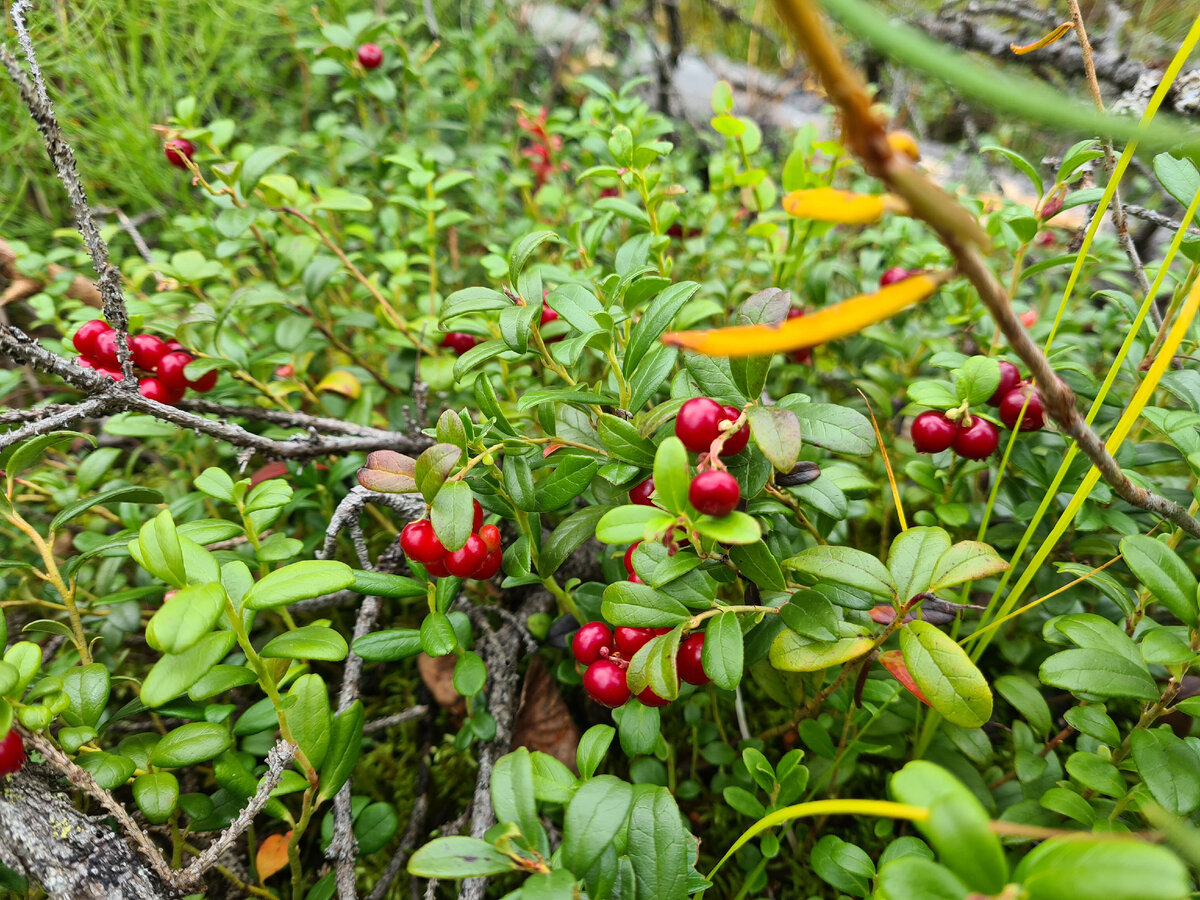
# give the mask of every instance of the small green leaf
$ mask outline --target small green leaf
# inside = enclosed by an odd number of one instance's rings
[[[333,725],[327,689],[322,677],[314,674],[300,676],[289,691],[286,700],[287,705],[286,714],[288,726],[300,750],[314,768],[320,769],[331,742]]]
[[[918,620],[907,624],[900,632],[901,651],[908,671],[932,707],[950,723],[966,728],[980,727],[990,719],[993,706],[991,691],[983,675],[958,643],[930,623]]]
[[[81,498],[63,508],[51,521],[50,529],[55,530],[93,507],[121,503],[163,503],[163,494],[150,488],[125,486],[111,488],[91,496]]]
[[[809,548],[783,561],[784,568],[792,569],[818,579],[848,586],[886,600],[896,599],[897,593],[896,586],[888,569],[872,555],[851,547],[827,545]]]
[[[190,585],[181,589],[162,606],[152,617],[146,628],[146,641],[153,649],[167,653],[183,653],[210,632],[225,609],[227,601],[226,593],[219,583],[199,585]]]
[[[452,681],[455,690],[464,697],[473,697],[481,691],[486,681],[487,671],[486,666],[479,655],[468,650],[460,656],[455,665]]]
[[[996,552],[992,547],[982,542],[970,541],[963,541],[955,544],[945,552],[937,562],[932,574],[929,590],[936,592],[948,587],[1006,571],[1010,567]]]
[[[870,651],[873,646],[872,639],[865,637],[849,637],[830,642],[816,641],[787,629],[778,632],[770,647],[769,659],[772,666],[782,671],[799,672],[816,671],[838,665],[860,657]]]
[[[180,768],[212,760],[232,746],[232,738],[227,727],[205,722],[193,722],[181,726],[163,736],[155,746],[150,759],[151,764],[157,767]]]
[[[284,567],[269,573],[251,587],[243,598],[242,605],[248,609],[263,609],[286,605],[299,601],[338,591],[352,586],[355,582],[355,571],[343,563],[331,560],[305,560]]]
[[[356,700],[345,710],[334,717],[329,747],[320,774],[320,789],[318,795],[318,803],[332,799],[346,782],[351,774],[360,754],[365,713],[361,700]]]
[[[1130,735],[1132,755],[1145,784],[1154,798],[1162,807],[1175,816],[1187,816],[1200,807],[1200,757],[1190,744],[1175,736],[1167,726],[1153,729],[1134,729]]]
[[[469,485],[461,481],[446,483],[434,499],[431,508],[431,519],[435,533],[445,548],[450,551],[462,549],[473,530],[473,494]]]
[[[942,527],[912,527],[898,535],[892,542],[888,555],[887,566],[897,586],[897,596],[902,601],[907,601],[919,593],[929,591],[934,571],[939,561],[951,547],[950,537]]]
[[[752,544],[761,540],[762,530],[757,519],[745,513],[735,510],[719,518],[703,515],[692,522],[699,533],[723,544],[735,545],[744,544]]]
[[[427,448],[417,459],[414,468],[414,479],[419,490],[427,503],[431,503],[462,455],[462,450],[454,445],[439,443]]]
[[[1120,543],[1120,549],[1126,564],[1142,584],[1179,620],[1189,625],[1195,625],[1200,617],[1200,608],[1197,604],[1198,580],[1182,559],[1167,544],[1144,535],[1131,535],[1123,538]]]
[[[135,802],[150,824],[161,824],[167,821],[177,806],[179,795],[179,786],[176,777],[169,772],[143,774],[133,781],[132,791]]]
[[[370,633],[354,641],[353,652],[367,661],[398,661],[416,656],[422,651],[421,632],[415,629],[392,629]]]
[[[777,406],[751,406],[747,412],[751,432],[758,447],[777,470],[783,472],[790,472],[797,460],[802,446],[800,421],[794,411]]]
[[[1022,860],[1013,877],[1029,900],[1093,900],[1102,896],[1106,900],[1183,900],[1190,895],[1191,881],[1186,868],[1176,855],[1166,848],[1135,839],[1094,839],[1084,834],[1065,838],[1052,838],[1033,848]]]
[[[688,492],[691,480],[689,471],[687,451],[680,439],[672,435],[663,440],[658,447],[653,461],[654,485],[659,503],[670,512],[681,515],[687,508]]]
[[[624,581],[611,584],[605,588],[601,611],[605,620],[615,625],[635,627],[673,627],[689,619],[691,615],[687,608],[677,600],[649,586]]]
[[[734,690],[740,681],[744,670],[744,647],[743,636],[737,614],[730,612],[724,612],[713,618],[707,627],[701,653],[701,660],[704,673],[719,687],[726,690]]]
[[[348,650],[346,640],[336,631],[326,626],[309,625],[281,634],[270,641],[260,650],[260,655],[265,658],[306,659],[338,662],[346,658]]]
[[[758,585],[762,589],[781,592],[787,588],[779,563],[763,541],[759,541],[730,547],[729,554],[741,575]]]
[[[572,872],[587,872],[602,855],[624,825],[632,804],[633,790],[630,785],[612,776],[601,775],[584,782],[575,793],[564,813],[561,853],[563,862]]]
[[[675,520],[673,516],[656,507],[643,505],[623,505],[607,512],[596,525],[596,538],[602,542],[610,544],[627,544],[642,540],[668,527]]]
[[[612,726],[602,724],[598,724],[589,728],[581,737],[577,749],[577,765],[581,778],[587,779],[593,776],[601,763],[609,748],[616,732]]]
[[[456,879],[500,875],[518,868],[517,863],[498,851],[490,844],[482,840],[463,836],[437,838],[416,850],[410,858],[407,867],[411,875],[423,878]]]

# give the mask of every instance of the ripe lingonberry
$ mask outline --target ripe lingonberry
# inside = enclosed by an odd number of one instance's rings
[[[15,773],[21,769],[26,759],[26,756],[22,739],[15,729],[11,729],[0,742],[0,778]]]
[[[487,580],[493,577],[499,572],[503,559],[503,551],[497,548],[493,550],[489,551],[483,562],[472,577],[477,580]]]
[[[181,351],[174,351],[164,355],[160,360],[156,368],[157,377],[171,392],[177,392],[182,396],[188,385],[188,380],[185,373],[186,366],[192,361],[192,357],[188,354]]]
[[[896,266],[888,269],[881,275],[879,284],[881,288],[886,287],[904,280],[910,277],[915,273],[901,267]]]
[[[632,695],[627,683],[625,670],[609,660],[602,659],[590,665],[583,677],[583,685],[589,696],[599,704],[615,709],[625,704]]]
[[[720,453],[721,458],[733,456],[745,449],[750,437],[750,430],[748,422],[727,438]],[[741,415],[741,410],[734,406],[727,405],[722,407],[724,421],[735,422]]]
[[[627,573],[632,576],[636,574],[633,564],[633,554],[636,548],[640,545],[641,541],[636,542],[627,549],[624,555],[624,563]]]
[[[187,381],[187,386],[198,393],[207,393],[215,387],[218,377],[218,373],[216,369],[212,369],[196,379]]]
[[[1001,376],[1000,381],[996,390],[987,402],[989,406],[999,407],[1006,396],[1019,385],[1021,380],[1018,368],[1011,362],[1003,360],[999,362]]]
[[[112,331],[111,327],[103,320],[96,319],[84,323],[75,333],[72,339],[72,344],[81,355],[87,357],[94,357],[96,352],[96,344],[101,335]]]
[[[650,707],[660,707],[668,705],[671,701],[659,696],[648,686],[637,695],[639,701],[644,705]]]
[[[484,542],[490,552],[499,549],[501,545],[501,534],[499,529],[496,525],[488,524],[478,528],[477,532],[479,536]]]
[[[153,371],[164,355],[169,352],[166,342],[156,336],[148,334],[138,334],[129,337],[129,347],[134,365],[148,371]]]
[[[702,650],[705,638],[704,633],[695,633],[682,640],[676,658],[677,672],[684,682],[695,685],[704,685],[710,681],[703,668],[702,661]]]
[[[485,560],[489,550],[477,534],[473,534],[468,537],[463,547],[455,551],[448,552],[443,559],[444,565],[450,574],[462,578],[469,578],[478,570]]]
[[[152,377],[144,377],[139,380],[139,393],[146,398],[163,404],[172,405],[182,399],[182,392],[178,393],[172,391],[159,379]]]
[[[427,518],[407,524],[403,529],[400,536],[401,547],[406,557],[426,565],[441,561],[447,552],[435,533],[431,522]]]
[[[953,443],[953,449],[962,457],[973,460],[981,460],[987,458],[996,450],[999,440],[999,430],[995,425],[988,421],[978,417],[974,417],[969,427],[959,423],[958,430]]]
[[[811,348],[806,348],[789,353],[789,356],[794,362],[802,364],[811,364],[812,360],[812,353]],[[788,320],[804,317],[807,311],[799,308],[789,308],[787,315]]]
[[[683,404],[677,415],[675,425],[675,433],[688,450],[698,453],[705,453],[719,434],[719,425],[725,416],[725,409],[714,400],[704,397],[690,399]]]
[[[1035,388],[1025,383],[1010,391],[1003,399],[999,406],[999,417],[1006,427],[1011,429],[1015,428],[1023,406],[1025,411],[1020,423],[1020,432],[1038,431],[1045,425],[1045,416],[1044,407],[1039,394]]]
[[[196,147],[191,141],[183,138],[178,138],[167,141],[164,145],[164,151],[166,158],[170,164],[180,169],[187,169],[186,160],[191,160],[196,152]]]
[[[436,578],[448,577],[450,574],[442,558],[437,560],[428,562],[422,564],[425,568],[430,576]]]
[[[629,496],[631,504],[644,505],[648,506],[653,505],[651,498],[654,489],[654,478],[649,478],[632,487],[629,492]]]
[[[615,629],[614,634],[616,649],[624,659],[629,660],[647,643],[654,637],[667,633],[670,629],[666,628],[646,628],[622,626]]]
[[[919,414],[912,423],[911,432],[914,448],[920,453],[934,453],[946,450],[953,444],[958,431],[957,425],[946,417],[943,413],[931,410]]]
[[[95,340],[94,349],[90,357],[91,361],[99,367],[120,368],[115,332],[111,330],[98,334]]]
[[[698,475],[691,483],[688,496],[690,502],[700,513],[719,518],[729,514],[737,505],[740,499],[740,490],[736,479],[726,471],[709,470]]]
[[[482,526],[484,513],[481,504],[473,498],[472,502],[473,514],[472,532],[477,534]]]
[[[612,653],[614,649],[612,632],[604,622],[594,621],[585,624],[577,631],[572,640],[572,652],[577,662],[585,666],[590,665]]]
[[[441,346],[450,348],[457,354],[462,355],[474,347],[478,343],[476,338],[470,334],[459,332],[449,332],[443,338],[441,342]]]
[[[543,327],[551,323],[560,319],[560,314],[548,306],[543,305],[540,318],[540,326]],[[564,339],[565,335],[556,336],[544,338],[544,342],[547,344],[560,341]]]
[[[378,68],[383,63],[383,51],[379,46],[373,43],[367,43],[360,46],[357,51],[357,58],[359,62],[367,70]]]

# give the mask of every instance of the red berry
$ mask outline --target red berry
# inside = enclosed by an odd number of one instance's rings
[[[638,541],[629,547],[624,554],[624,564],[627,572],[631,577],[636,575],[632,560],[635,549],[640,545],[641,541]]]
[[[999,362],[1000,372],[1000,381],[996,390],[987,402],[989,406],[999,407],[1006,396],[1019,385],[1021,380],[1019,371],[1013,363],[1003,360]]]
[[[182,399],[182,392],[172,392],[159,379],[152,377],[144,377],[139,380],[139,393],[148,399],[168,405],[173,405]]]
[[[671,701],[663,698],[654,693],[648,685],[643,691],[638,694],[638,699],[643,705],[651,707],[660,707],[668,705]]]
[[[904,280],[916,274],[902,267],[893,267],[885,271],[880,278],[880,287],[886,287]]]
[[[115,332],[110,329],[97,335],[94,346],[94,351],[90,355],[91,361],[99,367],[120,368]]]
[[[473,498],[472,502],[473,510],[473,516],[472,533],[478,533],[483,523],[483,518],[484,514],[483,509],[479,502]]]
[[[812,355],[811,348],[805,348],[801,350],[791,352],[789,356],[794,362],[802,364],[811,364],[812,360]],[[803,309],[795,308],[790,308],[787,314],[788,320],[804,317],[807,311]]]
[[[76,331],[72,339],[72,344],[81,355],[87,357],[94,357],[97,349],[97,341],[101,335],[112,331],[111,327],[103,320],[96,319],[85,323]]]
[[[953,444],[958,432],[957,425],[940,412],[934,411],[927,411],[918,415],[914,420],[911,427],[911,435],[915,449],[922,453],[934,453],[946,450]]]
[[[121,369],[104,365],[99,365],[93,364],[92,368],[99,373],[113,380],[118,381],[124,380],[124,374]]]
[[[15,773],[21,769],[26,759],[25,752],[22,739],[15,729],[10,729],[6,736],[0,742],[0,778]]]
[[[184,159],[191,160],[196,152],[196,147],[191,141],[183,138],[177,138],[165,142],[164,151],[166,158],[170,164],[180,169],[186,169],[187,165]]]
[[[441,561],[446,554],[445,548],[438,538],[430,521],[426,519],[408,523],[403,529],[400,536],[401,547],[407,557],[427,566]]]
[[[635,584],[645,584],[645,582],[635,573],[629,575],[628,582]]]
[[[689,501],[700,513],[716,517],[722,517],[734,510],[740,499],[740,490],[736,479],[726,471],[709,470],[700,474],[693,480],[689,489]]]
[[[678,413],[675,424],[675,434],[683,443],[687,449],[697,453],[707,452],[712,442],[719,435],[719,424],[724,418],[725,413],[723,407],[711,398],[692,398],[683,404]]]
[[[631,504],[644,505],[650,506],[654,505],[651,499],[651,495],[654,490],[654,482],[653,478],[649,478],[632,487],[629,492],[629,496]]]
[[[614,648],[612,632],[604,622],[594,621],[585,624],[577,631],[572,640],[572,652],[577,662],[585,666],[589,666],[612,653]]]
[[[599,660],[589,666],[583,677],[583,684],[586,691],[593,700],[607,707],[614,708],[624,705],[632,695],[627,683],[625,670],[608,660]]]
[[[129,336],[129,347],[134,365],[148,371],[154,371],[162,357],[169,352],[166,342],[156,336],[148,334],[140,334]]]
[[[1041,430],[1045,423],[1044,407],[1039,394],[1031,385],[1024,384],[1009,392],[1003,399],[999,407],[999,416],[1007,428],[1015,428],[1023,406],[1025,410],[1020,423],[1020,431],[1024,432]]]
[[[477,533],[487,547],[489,551],[494,551],[500,548],[501,544],[501,534],[499,528],[495,525],[489,524],[477,529]]]
[[[359,62],[364,68],[369,70],[377,68],[383,63],[383,51],[379,46],[373,43],[367,43],[360,46],[357,51],[357,57]]]
[[[548,306],[544,305],[541,310],[540,325],[544,326],[559,319],[560,315],[553,309]]]
[[[450,348],[457,354],[462,355],[474,347],[478,343],[476,338],[469,334],[458,332],[449,332],[443,338],[441,342],[441,346]]]
[[[187,386],[198,393],[208,393],[215,387],[218,377],[218,372],[215,368],[207,372],[198,378],[187,382]]]
[[[181,351],[174,351],[163,355],[156,368],[156,374],[168,389],[179,392],[182,396],[188,385],[188,380],[185,374],[185,368],[193,359],[190,355]]]
[[[726,457],[734,456],[745,448],[750,438],[750,430],[748,422],[727,438],[719,456]],[[724,420],[734,422],[741,416],[741,410],[736,407],[727,405],[722,407]]]
[[[694,633],[683,640],[680,645],[676,660],[678,675],[687,683],[695,685],[704,685],[710,681],[703,668],[701,658],[705,637],[704,633]]]
[[[503,559],[503,551],[497,548],[488,552],[483,562],[471,577],[477,580],[488,580],[495,576],[499,571],[501,567]]]
[[[953,444],[953,449],[961,456],[968,459],[977,460],[985,459],[996,450],[999,440],[999,430],[995,425],[977,416],[973,418],[971,426],[967,427],[960,423]]]
[[[446,577],[450,574],[445,565],[442,559],[422,564],[431,577],[437,578]]]
[[[172,339],[167,342],[167,352],[182,351],[186,351],[186,348],[178,340]]]
[[[616,628],[614,633],[616,648],[624,659],[629,660],[647,643],[653,638],[669,632],[669,628],[644,628],[623,626]]]
[[[463,547],[455,551],[448,552],[445,556],[443,561],[448,572],[452,575],[462,578],[470,578],[483,563],[488,553],[488,549],[482,540],[475,533],[468,537]]]

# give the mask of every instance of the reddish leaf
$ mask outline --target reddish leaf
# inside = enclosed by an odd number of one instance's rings
[[[892,650],[881,654],[878,659],[884,667],[901,685],[927,706],[931,705],[915,682],[910,674],[899,650]]]
[[[288,864],[288,843],[293,833],[289,831],[282,834],[273,834],[266,837],[259,846],[256,857],[256,867],[260,877],[265,880],[285,868]]]

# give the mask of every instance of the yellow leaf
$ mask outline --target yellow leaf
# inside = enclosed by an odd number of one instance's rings
[[[352,374],[345,371],[333,371],[323,377],[316,387],[316,391],[327,391],[341,394],[351,399],[358,399],[361,393],[361,382]]]
[[[921,155],[914,137],[905,131],[888,132],[887,141],[893,151],[908,158],[912,162],[920,161]]]
[[[857,296],[803,317],[790,319],[778,326],[761,325],[737,326],[707,331],[674,332],[663,335],[662,341],[666,344],[692,350],[705,355],[735,358],[768,355],[811,347],[853,334],[931,296],[952,274],[948,272],[915,275],[870,294]]]
[[[272,834],[265,838],[259,846],[256,857],[256,867],[260,878],[264,880],[269,878],[288,865],[288,844],[293,832],[289,831],[282,834]]]
[[[783,198],[782,204],[785,211],[795,217],[840,224],[871,224],[879,221],[887,213],[907,214],[908,210],[907,203],[893,195],[868,195],[828,188],[792,191]]]
[[[1040,39],[1032,43],[1024,45],[1010,44],[1010,49],[1014,54],[1023,55],[1050,45],[1054,43],[1064,36],[1072,27],[1071,22],[1064,22],[1058,26],[1052,31]]]

